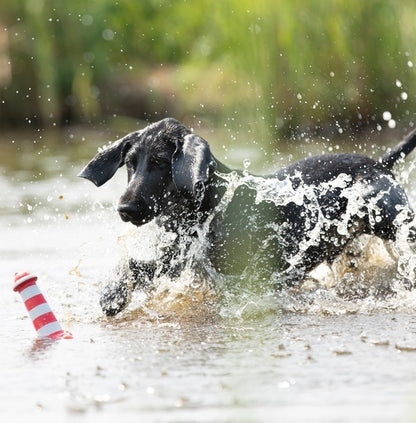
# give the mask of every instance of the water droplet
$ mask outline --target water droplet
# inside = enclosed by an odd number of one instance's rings
[[[388,122],[388,127],[392,129],[396,127],[396,121],[394,119],[390,119]]]
[[[93,20],[94,20],[92,16],[88,14],[84,15],[83,15],[81,19],[82,24],[86,26],[90,26],[93,22]]]
[[[387,121],[391,120],[392,116],[390,112],[388,111],[384,111],[382,117],[383,115],[383,120]]]
[[[102,38],[103,36],[104,40],[109,41],[113,40],[115,35],[114,31],[110,29],[105,29],[102,33]]]

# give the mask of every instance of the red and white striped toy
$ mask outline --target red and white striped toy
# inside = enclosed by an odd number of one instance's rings
[[[44,337],[54,339],[72,339],[73,337],[71,333],[63,330],[36,283],[38,277],[27,272],[15,273],[15,284],[13,290],[19,292],[23,300],[36,331],[39,337]]]

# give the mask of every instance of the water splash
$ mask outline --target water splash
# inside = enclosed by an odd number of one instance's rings
[[[256,203],[267,201],[279,206],[292,202],[297,205],[307,205],[310,217],[306,219],[307,236],[299,245],[298,251],[290,260],[288,272],[301,263],[308,248],[318,244],[322,233],[335,225],[338,235],[348,237],[350,232],[349,222],[353,216],[363,215],[363,205],[368,202],[370,185],[358,182],[351,185],[351,176],[342,173],[332,181],[313,186],[294,184],[292,180],[300,175],[284,179],[256,177],[247,173],[218,174],[223,181],[226,191],[221,201],[202,225],[194,227],[197,236],[185,240],[171,266],[185,264],[177,277],[161,276],[155,279],[151,292],[138,291],[132,293],[132,301],[120,319],[125,319],[139,314],[151,319],[168,319],[175,314],[195,318],[195,314],[207,316],[217,315],[239,318],[252,318],[266,313],[297,312],[321,314],[368,313],[379,311],[408,310],[415,306],[416,295],[412,288],[416,266],[416,255],[408,241],[411,227],[415,222],[408,223],[409,211],[404,209],[397,216],[395,223],[398,229],[397,240],[393,243],[368,235],[362,235],[348,244],[343,253],[331,263],[324,263],[312,270],[300,285],[274,290],[274,286],[281,285],[283,275],[276,272],[269,281],[256,280],[256,288],[239,276],[223,276],[211,268],[206,258],[208,246],[207,236],[210,225],[217,214],[226,211],[238,187],[243,185],[256,191]],[[125,259],[130,256],[140,260],[160,259],[163,250],[177,235],[165,231],[153,224],[140,228],[133,228],[118,239]],[[319,198],[338,188],[347,202],[346,212],[335,223],[331,216],[324,215],[319,204]],[[382,191],[371,197],[373,209],[377,211],[377,202],[387,193]],[[279,238],[282,225],[271,224]],[[381,216],[376,212],[369,217],[376,223]]]

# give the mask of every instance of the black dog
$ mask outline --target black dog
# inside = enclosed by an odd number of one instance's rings
[[[269,176],[258,178],[239,172],[240,181],[231,198],[223,204],[227,188],[227,178],[235,172],[214,158],[206,141],[172,118],[168,118],[132,133],[113,143],[95,156],[79,175],[100,186],[112,177],[120,166],[127,165],[128,185],[119,202],[118,210],[122,220],[140,226],[156,218],[158,223],[178,235],[171,246],[166,248],[161,261],[141,262],[130,259],[128,268],[122,269],[117,285],[105,289],[100,304],[107,315],[116,314],[127,305],[129,294],[127,281],[133,277],[133,287],[149,285],[156,276],[163,274],[174,275],[179,272],[178,263],[179,245],[189,243],[203,225],[207,228],[207,247],[206,256],[210,264],[217,272],[229,275],[250,274],[258,280],[269,277],[278,271],[280,283],[291,285],[302,280],[309,271],[325,260],[330,262],[340,254],[350,240],[361,234],[373,234],[385,240],[395,240],[398,226],[412,222],[413,213],[403,189],[396,183],[390,170],[395,163],[412,151],[416,144],[416,131],[412,132],[402,143],[377,161],[357,154],[326,154],[304,159]],[[265,189],[269,195],[259,197],[260,189]],[[412,227],[409,236],[415,236]]]

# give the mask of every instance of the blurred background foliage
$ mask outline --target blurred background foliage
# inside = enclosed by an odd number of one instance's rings
[[[215,2],[208,0],[72,0],[68,2],[52,0],[16,0],[0,3],[0,125],[4,127],[33,128],[80,124],[92,126],[109,125],[116,119],[127,117],[139,121],[152,121],[168,115],[193,125],[224,127],[234,136],[249,140],[276,140],[287,137],[297,138],[306,134],[331,135],[398,125],[412,126],[415,119],[416,61],[416,2],[412,0],[290,0],[227,0]]]

